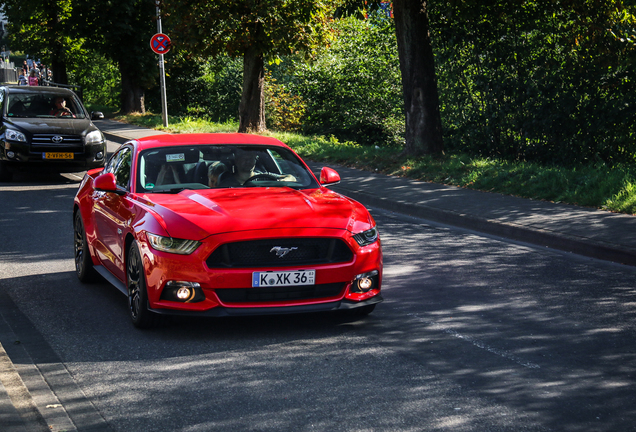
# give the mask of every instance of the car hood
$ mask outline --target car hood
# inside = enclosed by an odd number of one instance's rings
[[[5,117],[5,124],[14,126],[21,131],[30,134],[56,134],[81,135],[88,130],[95,130],[96,128],[89,119],[57,118],[11,118],[9,119]]]
[[[324,188],[307,190],[297,190],[286,188],[243,188],[188,190],[175,194],[145,194],[140,196],[140,201],[151,207],[152,211],[162,219],[169,235],[176,238],[201,239],[212,234],[280,228],[319,228],[340,229],[359,232],[369,228],[374,222],[365,207],[355,201]]]

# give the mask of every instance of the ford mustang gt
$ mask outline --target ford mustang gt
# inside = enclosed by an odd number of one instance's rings
[[[98,273],[127,296],[130,316],[136,328],[152,327],[162,315],[233,316],[346,310],[353,314],[366,315],[381,301],[382,263],[381,244],[374,219],[363,205],[324,187],[341,181],[338,172],[328,167],[322,168],[319,180],[292,149],[275,139],[252,134],[197,134],[157,135],[124,143],[103,167],[87,171],[74,198],[73,219],[76,275],[83,282],[90,282]]]

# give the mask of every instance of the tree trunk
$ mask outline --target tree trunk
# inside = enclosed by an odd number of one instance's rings
[[[443,154],[443,142],[440,110],[433,51],[431,44],[426,0],[393,0],[393,6],[400,66],[403,84],[406,119],[406,143],[404,153],[413,156],[418,156],[426,154]]]
[[[54,58],[51,63],[50,68],[52,72],[52,78],[55,83],[67,85],[68,83],[68,78],[66,66],[65,62],[57,60]]]
[[[62,29],[60,29],[60,20],[59,16],[60,12],[60,3],[51,0],[48,5],[44,6],[48,9],[49,18],[48,16],[49,23],[48,34],[52,54],[51,63],[47,65],[50,70],[51,68],[53,81],[57,83],[67,85],[68,83],[68,79],[65,56],[66,48],[61,40],[60,34],[62,33]]]
[[[128,114],[134,112],[145,113],[145,94],[144,90],[137,82],[135,78],[136,75],[127,72],[120,66],[121,77],[122,81],[121,102],[121,112],[124,114]]]
[[[263,53],[253,46],[244,55],[243,89],[241,100],[239,107],[239,128],[238,132],[247,133],[254,132],[258,133],[266,130],[264,107],[264,64]]]

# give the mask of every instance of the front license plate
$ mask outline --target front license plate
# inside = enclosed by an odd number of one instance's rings
[[[253,272],[253,278],[252,287],[265,287],[286,286],[309,285],[315,285],[315,270],[299,270],[297,271],[269,272]]]
[[[44,158],[47,159],[74,159],[74,153],[70,152],[47,152],[45,153],[44,154]]]

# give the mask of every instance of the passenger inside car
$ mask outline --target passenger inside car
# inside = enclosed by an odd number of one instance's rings
[[[208,166],[208,186],[212,188],[212,187],[216,187],[220,185],[221,178],[228,170],[227,166],[221,162],[217,161]]]
[[[155,183],[155,185],[177,184],[182,183],[182,179],[184,178],[183,167],[174,163],[168,163],[161,164]]]

